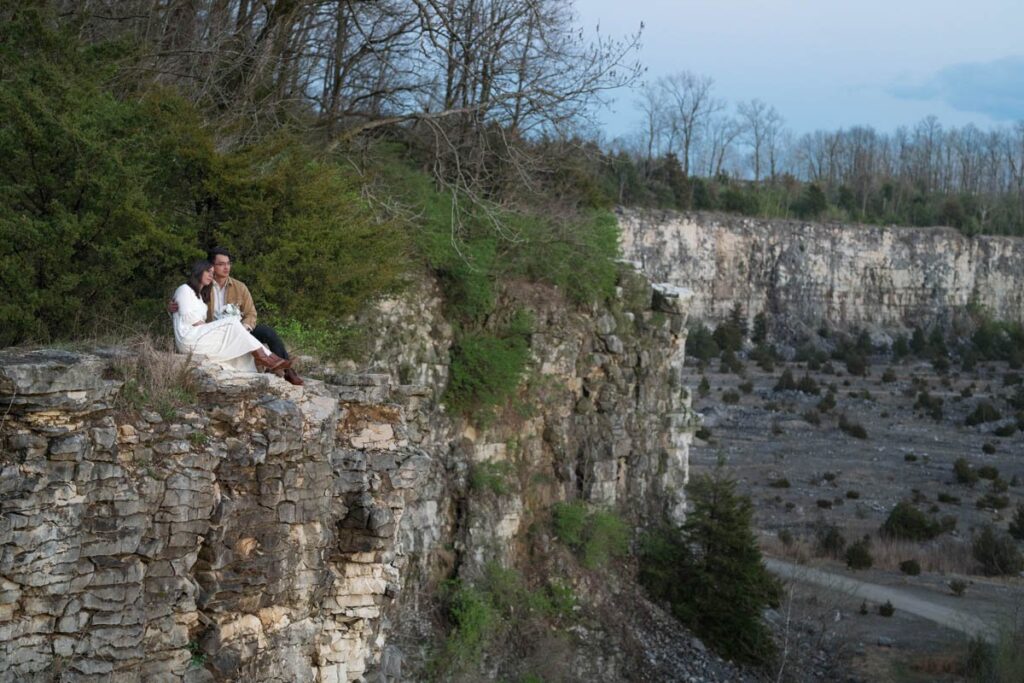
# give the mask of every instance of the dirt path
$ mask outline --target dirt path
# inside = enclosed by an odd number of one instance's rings
[[[966,612],[941,605],[914,595],[901,589],[865,582],[839,574],[766,557],[764,561],[767,568],[778,576],[796,581],[810,583],[857,598],[878,603],[889,601],[895,608],[972,636],[980,636],[991,641],[995,636],[993,627],[977,617]]]

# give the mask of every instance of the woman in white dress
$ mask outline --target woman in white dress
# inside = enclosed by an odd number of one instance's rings
[[[179,352],[203,355],[208,359],[237,370],[255,372],[257,367],[275,371],[282,371],[290,366],[290,362],[271,353],[242,325],[239,317],[233,316],[206,322],[208,308],[207,303],[213,278],[213,265],[206,261],[194,263],[188,282],[178,287],[173,297],[178,306],[177,311],[172,315],[176,346]]]

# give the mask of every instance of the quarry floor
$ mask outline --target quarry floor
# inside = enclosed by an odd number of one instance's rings
[[[913,361],[899,364],[882,357],[871,364],[865,377],[847,375],[843,363],[832,361],[833,372],[808,372],[803,363],[778,363],[770,374],[747,361],[743,377],[721,371],[716,360],[704,370],[712,391],[702,398],[697,390],[702,374],[691,365],[683,381],[694,393],[693,405],[710,431],[709,439],[695,439],[691,452],[691,473],[710,472],[720,460],[743,492],[752,496],[763,551],[768,556],[897,590],[910,597],[975,616],[995,629],[1024,612],[1024,579],[981,577],[971,554],[971,533],[986,523],[1004,529],[1016,505],[1024,501],[1024,434],[1019,431],[1006,438],[991,433],[999,423],[967,427],[963,421],[981,398],[991,399],[1007,419],[1012,413],[1002,397],[1017,387],[1003,385],[1009,370],[1004,363],[982,363],[969,373],[952,370],[943,377],[927,362]],[[820,652],[815,653],[834,680],[895,681],[960,681],[954,670],[969,641],[968,635],[899,609],[890,618],[879,615],[877,604],[840,588],[790,580],[791,599],[773,617],[782,628],[800,629],[802,647],[820,637]],[[887,542],[877,534],[892,507],[901,500],[913,500],[918,508],[938,518],[951,517],[957,521],[954,530],[926,543]],[[870,570],[849,571],[841,560],[817,557],[814,531],[822,524],[838,526],[848,543],[869,534],[874,564]],[[985,465],[997,468],[1003,482],[1017,481],[1003,493],[1010,504],[1001,510],[978,507],[975,502],[993,488],[984,478],[972,486],[956,483],[952,463],[962,456],[976,469]],[[822,387],[821,395],[772,391],[787,366],[798,380],[808,373]],[[918,391],[926,385],[930,395],[943,398],[943,417],[938,421],[914,407]],[[830,384],[835,390],[837,407],[820,414],[820,424],[814,425],[802,416],[818,404]],[[866,428],[867,439],[853,438],[838,428],[839,415]],[[917,558],[923,570],[920,576],[907,576],[899,571],[899,562]],[[959,598],[949,588],[950,580],[965,580],[967,588]],[[889,369],[896,379],[883,383],[884,370]],[[982,450],[987,442],[996,448],[989,454]],[[970,398],[961,395],[967,386],[973,386]]]

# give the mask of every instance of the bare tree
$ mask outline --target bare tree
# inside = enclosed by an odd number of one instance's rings
[[[736,109],[743,127],[742,138],[744,142],[750,149],[750,157],[755,182],[760,182],[763,164],[776,154],[774,147],[777,142],[783,121],[775,108],[756,98],[746,102],[741,102]],[[771,168],[773,178],[775,169]]]
[[[690,175],[692,158],[698,138],[704,133],[710,117],[724,108],[724,103],[712,97],[713,79],[687,71],[684,71],[659,79],[659,86],[672,105],[669,120],[671,126],[677,133],[681,147],[678,154],[684,176]]]

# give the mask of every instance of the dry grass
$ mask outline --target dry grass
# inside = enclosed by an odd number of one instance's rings
[[[191,356],[175,353],[171,342],[166,338],[155,338],[149,335],[138,335],[120,342],[110,365],[110,378],[120,380],[124,383],[114,402],[115,411],[122,416],[132,416],[143,410],[153,410],[167,419],[176,407],[194,404],[196,399],[196,383],[191,371],[194,366]]]
[[[977,563],[973,560],[970,543],[946,536],[924,543],[881,539],[874,535],[871,540],[870,550],[873,560],[873,568],[900,572],[900,562],[911,559],[919,560],[923,572],[953,575],[968,575],[972,573]],[[818,556],[815,539],[801,536],[795,538],[789,545],[785,544],[774,534],[763,534],[759,540],[762,551],[769,555],[786,559],[799,564],[805,564]],[[844,534],[848,541],[859,537],[849,532]]]
[[[947,536],[943,536],[933,541],[924,543],[873,538],[871,548],[875,567],[898,572],[900,563],[906,560],[915,559],[920,563],[923,572],[959,575],[967,575],[972,573],[977,563],[972,556],[970,543]]]

